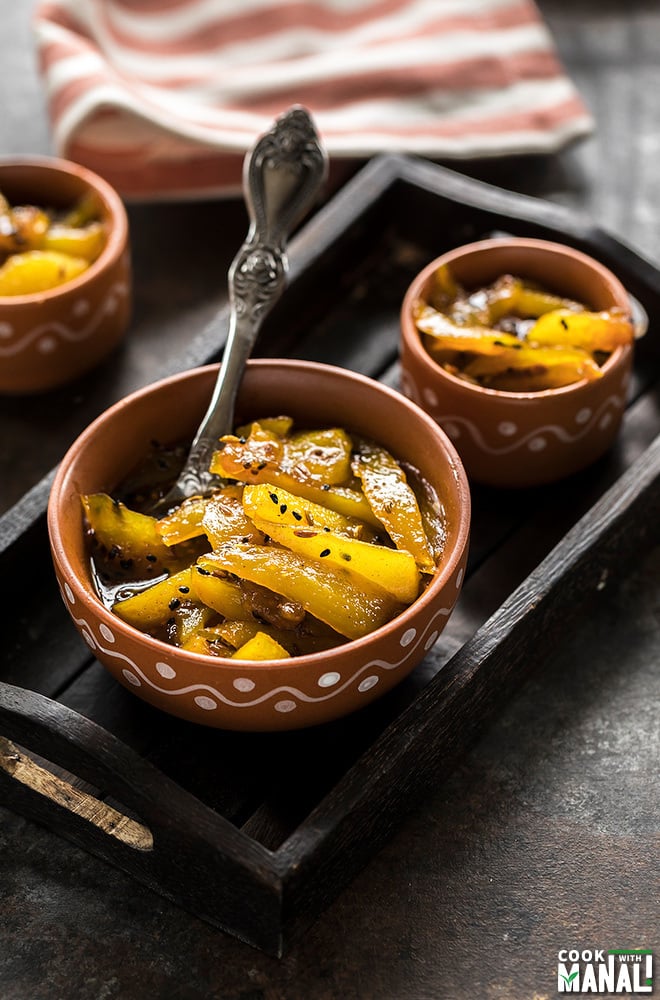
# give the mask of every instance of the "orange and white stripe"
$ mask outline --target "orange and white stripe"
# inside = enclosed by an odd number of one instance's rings
[[[552,40],[532,0],[86,0],[39,0],[34,24],[57,152],[94,168],[127,196],[140,198],[236,192],[244,153],[281,112],[294,103],[304,104],[313,114],[331,158],[365,158],[383,151],[409,152],[439,159],[550,152],[591,130],[592,120],[556,55]]]

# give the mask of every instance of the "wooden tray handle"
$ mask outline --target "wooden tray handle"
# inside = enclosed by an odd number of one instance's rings
[[[0,804],[28,813],[34,818],[67,834],[78,831],[77,839],[89,847],[92,840],[113,841],[113,849],[150,852],[161,843],[174,839],[189,840],[193,830],[197,838],[221,837],[230,854],[238,831],[223,817],[214,812],[160,772],[157,768],[104,729],[72,710],[38,693],[0,682]],[[128,815],[58,774],[63,769],[127,808]],[[236,844],[237,861],[241,845]]]

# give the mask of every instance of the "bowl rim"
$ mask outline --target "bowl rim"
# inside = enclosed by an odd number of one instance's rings
[[[460,245],[437,256],[416,274],[405,292],[400,312],[400,325],[402,338],[415,358],[435,375],[469,394],[521,404],[546,399],[560,399],[582,390],[591,384],[590,380],[583,378],[567,385],[545,389],[522,391],[496,389],[467,381],[447,372],[426,350],[412,317],[412,305],[420,296],[419,291],[437,268],[448,259],[501,248],[521,248],[538,249],[548,253],[572,257],[599,274],[610,287],[623,299],[628,300],[628,293],[618,277],[607,267],[586,253],[555,241],[528,237],[494,237]],[[604,375],[618,368],[631,352],[631,344],[617,346],[610,354],[601,367]]]
[[[19,295],[0,295],[0,305],[4,308],[56,300],[84,286],[107,267],[114,265],[126,248],[129,232],[127,212],[120,195],[106,180],[90,169],[65,158],[41,155],[24,156],[0,156],[0,190],[2,186],[2,168],[37,168],[47,174],[62,173],[80,180],[100,196],[108,213],[109,222],[106,242],[100,254],[82,273],[51,289]]]
[[[471,494],[466,471],[456,449],[442,428],[416,404],[391,388],[368,377],[350,370],[319,362],[271,358],[248,360],[248,369],[276,369],[283,365],[304,373],[323,371],[343,381],[357,382],[370,391],[380,392],[390,397],[395,404],[413,412],[444,451],[452,481],[451,490],[456,499],[456,517],[455,540],[448,557],[443,559],[421,594],[407,607],[392,619],[366,635],[329,649],[303,655],[266,661],[252,660],[235,661],[231,658],[201,654],[170,645],[145,633],[125,622],[107,608],[95,592],[90,578],[82,582],[74,572],[61,536],[60,521],[63,511],[58,501],[70,476],[77,457],[93,439],[99,427],[113,419],[114,414],[137,403],[145,397],[185,380],[203,377],[219,369],[218,363],[185,370],[144,386],[119,400],[101,413],[72,443],[58,466],[50,491],[47,512],[48,535],[52,552],[67,575],[66,581],[84,603],[93,605],[96,615],[110,628],[126,633],[128,638],[145,644],[156,654],[180,657],[192,664],[199,664],[239,675],[247,670],[288,670],[315,666],[326,659],[366,647],[389,632],[402,628],[416,615],[418,609],[425,607],[452,577],[467,553],[469,543],[471,516]]]

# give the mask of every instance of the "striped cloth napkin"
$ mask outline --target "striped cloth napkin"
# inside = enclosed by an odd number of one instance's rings
[[[240,189],[242,156],[279,113],[294,103],[304,104],[313,114],[332,160],[365,158],[380,152],[407,152],[442,160],[552,151],[592,130],[592,120],[558,59],[551,37],[532,0],[38,0],[33,21],[57,153],[93,168],[112,182],[125,197],[138,199],[233,194]]]

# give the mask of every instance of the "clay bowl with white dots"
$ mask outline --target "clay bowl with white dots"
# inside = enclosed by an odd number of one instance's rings
[[[98,597],[92,579],[80,497],[82,493],[112,492],[149,450],[152,440],[168,443],[190,440],[207,406],[218,368],[210,366],[179,374],[134,393],[107,410],[84,431],[63,458],[53,485],[47,515],[53,562],[65,606],[80,633],[98,659],[123,686],[158,709],[197,723],[229,729],[261,731],[294,729],[327,722],[364,707],[399,683],[423,658],[443,630],[459,595],[467,561],[470,519],[470,498],[466,474],[452,443],[433,419],[397,392],[348,370],[307,362],[272,360],[249,361],[237,402],[237,422],[286,412],[300,428],[339,426],[380,443],[396,457],[413,465],[435,490],[444,509],[446,540],[437,568],[416,600],[390,621],[365,636],[321,652],[269,661],[240,660],[185,651],[136,630],[107,609]]]
[[[520,238],[498,238],[461,246],[433,260],[417,275],[406,292],[401,311],[401,376],[403,392],[442,426],[457,448],[471,481],[501,487],[530,487],[559,480],[590,465],[611,447],[621,424],[632,363],[633,345],[617,346],[602,364],[602,376],[593,380],[582,380],[556,388],[527,392],[501,391],[468,381],[448,371],[427,352],[413,319],[413,303],[426,299],[438,267],[447,264],[456,281],[468,291],[479,289],[507,273],[534,283],[549,292],[584,304],[589,310],[597,312],[617,307],[631,313],[630,297],[616,276],[596,260],[567,246],[543,240]]]
[[[104,231],[103,247],[85,270],[53,287],[27,294],[0,294],[0,393],[13,396],[43,392],[71,381],[97,365],[120,343],[127,329],[131,307],[131,278],[128,222],[123,203],[114,189],[95,173],[67,160],[48,157],[0,159],[0,191],[10,206],[37,206],[56,216],[73,208],[83,198],[92,196],[95,210],[94,221],[100,223]]]

